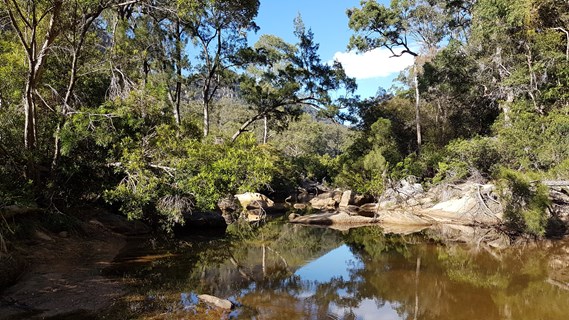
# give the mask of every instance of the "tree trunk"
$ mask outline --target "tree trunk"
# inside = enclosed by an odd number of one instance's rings
[[[204,137],[207,137],[209,133],[209,104],[204,98],[203,105],[203,131]]]
[[[36,117],[35,104],[33,94],[35,87],[34,73],[33,71],[34,67],[31,65],[26,85],[24,100],[24,111],[25,115],[24,134],[24,145],[27,150],[35,150],[36,146]]]
[[[416,61],[413,68],[414,70],[414,76],[415,96],[415,100],[416,132],[418,152],[419,153],[420,153],[422,142],[421,128],[420,111],[420,95],[418,81],[418,71]]]
[[[52,172],[57,168],[61,154],[60,152],[61,148],[60,133],[62,128],[65,124],[67,116],[71,110],[70,104],[77,81],[78,76],[77,75],[80,53],[90,27],[97,17],[101,14],[105,7],[100,6],[93,13],[83,15],[81,21],[82,22],[78,41],[74,44],[69,82],[66,90],[63,104],[61,112],[62,113],[62,117],[58,123],[54,137],[54,152],[51,166]]]
[[[234,142],[243,132],[247,131],[246,129],[254,122],[264,117],[266,117],[266,114],[262,113],[264,114],[259,114],[251,118],[244,123],[242,125],[235,133],[232,137],[231,141]]]
[[[182,73],[181,62],[182,58],[181,37],[181,33],[180,24],[178,20],[176,23],[176,37],[177,35],[176,44],[176,77],[177,75],[176,84],[174,110],[173,109],[176,124],[179,126],[181,123],[180,107],[181,101],[181,93],[182,85],[181,81],[182,77]]]
[[[267,143],[268,135],[268,125],[267,116],[265,115],[263,119],[264,119],[264,127],[263,140],[263,144],[265,144]]]

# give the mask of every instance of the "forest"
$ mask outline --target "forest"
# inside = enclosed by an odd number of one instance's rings
[[[508,189],[507,223],[522,232],[542,237],[546,231],[548,199],[538,181],[569,179],[569,2],[556,0],[392,0],[388,7],[372,0],[362,0],[361,5],[346,12],[353,35],[345,47],[361,53],[377,48],[388,48],[394,56],[411,55],[415,63],[400,74],[394,88],[378,88],[375,97],[365,99],[355,94],[356,84],[339,62],[331,63],[319,57],[317,37],[300,16],[289,23],[297,42],[289,43],[275,35],[265,34],[255,21],[261,1],[257,0],[2,0],[0,7],[0,207],[30,207],[58,213],[86,203],[113,208],[131,219],[141,219],[167,232],[189,212],[213,211],[221,199],[241,192],[291,193],[306,180],[378,196],[390,182],[414,175],[424,186],[470,179],[491,180]],[[260,33],[257,43],[248,43],[247,34]]]

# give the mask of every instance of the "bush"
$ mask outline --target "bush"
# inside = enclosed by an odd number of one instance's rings
[[[439,162],[438,167],[437,174],[433,177],[432,182],[436,184],[444,181],[451,183],[457,182],[463,180],[468,177],[469,173],[468,166],[465,162],[461,161],[452,160],[449,162]]]
[[[250,191],[259,191],[270,184],[276,172],[275,164],[276,156],[269,147],[258,145],[252,135],[245,135],[234,144],[207,144],[189,137],[176,137],[176,129],[165,125],[158,128],[147,141],[147,145],[143,147],[125,148],[119,161],[120,165],[116,170],[125,176],[116,187],[105,192],[105,198],[110,202],[120,203],[121,209],[129,218],[157,220],[167,227],[177,223],[183,223],[183,215],[194,210],[215,210],[218,200],[232,194]]]
[[[458,139],[450,142],[446,147],[448,157],[454,160],[451,162],[461,162],[471,169],[475,169],[487,177],[491,176],[495,168],[496,164],[500,162],[500,155],[498,151],[497,142],[496,138],[488,137],[476,137],[468,140]]]
[[[445,150],[432,145],[428,144],[422,148],[422,152],[418,155],[414,153],[409,155],[395,166],[391,175],[392,179],[396,180],[400,180],[409,176],[414,176],[420,178],[420,180],[428,180],[433,178],[436,174],[439,167],[439,163],[444,162],[445,156]]]
[[[501,168],[499,172],[500,182],[502,193],[502,198],[505,203],[505,217],[506,222],[513,230],[538,236],[544,236],[547,222],[547,209],[550,204],[548,196],[548,188],[540,183],[531,183],[532,179],[537,177],[533,174],[525,174],[521,172],[505,168]]]

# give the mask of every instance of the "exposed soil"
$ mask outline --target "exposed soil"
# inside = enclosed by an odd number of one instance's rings
[[[64,232],[55,234],[42,230],[33,239],[18,245],[17,250],[26,262],[26,270],[15,284],[0,293],[0,319],[27,319],[31,318],[42,319],[53,317],[62,318],[92,318],[96,311],[109,308],[115,300],[126,293],[125,284],[121,278],[110,278],[103,275],[101,270],[110,265],[126,242],[126,234],[144,230],[140,226],[127,222],[122,218],[103,211],[95,209],[81,219],[87,222],[81,223],[79,232],[68,234]]]

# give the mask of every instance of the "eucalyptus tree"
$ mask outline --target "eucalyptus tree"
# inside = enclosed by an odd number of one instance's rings
[[[34,150],[36,147],[37,136],[36,115],[36,104],[35,97],[46,62],[48,56],[55,40],[62,30],[59,23],[63,8],[63,0],[30,1],[15,1],[3,0],[4,6],[10,21],[11,27],[17,35],[20,42],[24,50],[27,63],[27,68],[23,100],[25,117],[24,138],[24,145],[27,150]]]
[[[193,77],[200,88],[203,111],[203,135],[208,137],[210,122],[210,110],[219,88],[233,74],[232,70],[236,67],[231,63],[231,59],[240,50],[247,46],[246,33],[250,31],[256,31],[258,28],[253,20],[257,14],[259,6],[259,0],[181,0],[179,12],[186,17],[186,25],[189,30],[192,41],[198,52],[195,57],[196,62],[193,72]]]
[[[314,42],[314,36],[311,30],[306,30],[301,19],[297,18],[295,22],[295,34],[299,41],[297,45],[292,45],[275,36],[269,35],[262,36],[252,49],[246,50],[241,53],[241,59],[249,61],[247,71],[242,75],[240,81],[240,92],[243,98],[255,112],[253,116],[245,121],[232,137],[233,142],[255,122],[264,119],[272,119],[280,123],[291,117],[297,117],[307,108],[318,112],[323,115],[333,118],[341,107],[343,98],[333,100],[330,93],[334,91],[344,90],[346,95],[353,93],[356,87],[355,81],[347,76],[339,63],[329,64],[322,62],[318,54],[319,45]]]
[[[24,127],[24,148],[29,151],[28,157],[27,172],[33,180],[37,180],[33,158],[38,147],[38,107],[43,107],[54,115],[66,117],[73,109],[74,92],[78,79],[78,70],[81,64],[82,53],[86,39],[94,24],[105,9],[113,7],[120,9],[133,4],[139,1],[130,1],[122,2],[114,0],[78,0],[70,1],[52,0],[30,1],[3,0],[3,6],[2,10],[10,23],[8,28],[16,35],[26,59],[26,72],[24,88],[22,96],[25,122]],[[56,79],[50,75],[50,79],[45,79],[44,75],[49,67],[48,60],[57,57],[62,51],[66,53],[64,58],[58,57],[59,61],[69,62],[68,71],[63,71],[64,77],[58,78],[60,83],[67,82],[67,85],[51,86],[48,82]],[[59,130],[61,121],[55,133],[56,139],[53,161],[56,166],[59,151]],[[42,91],[47,91],[50,97],[45,97]],[[62,70],[49,70],[61,74]]]
[[[438,48],[441,42],[447,34],[450,18],[445,2],[420,0],[392,0],[389,8],[373,0],[363,0],[360,8],[349,9],[347,13],[349,20],[349,27],[357,33],[351,37],[348,47],[360,51],[366,51],[378,48],[386,48],[391,52],[393,57],[399,57],[407,53],[415,58],[413,69],[415,96],[415,108],[417,145],[420,150],[422,142],[420,108],[420,95],[418,81],[419,65],[417,57],[422,54],[432,55]]]

